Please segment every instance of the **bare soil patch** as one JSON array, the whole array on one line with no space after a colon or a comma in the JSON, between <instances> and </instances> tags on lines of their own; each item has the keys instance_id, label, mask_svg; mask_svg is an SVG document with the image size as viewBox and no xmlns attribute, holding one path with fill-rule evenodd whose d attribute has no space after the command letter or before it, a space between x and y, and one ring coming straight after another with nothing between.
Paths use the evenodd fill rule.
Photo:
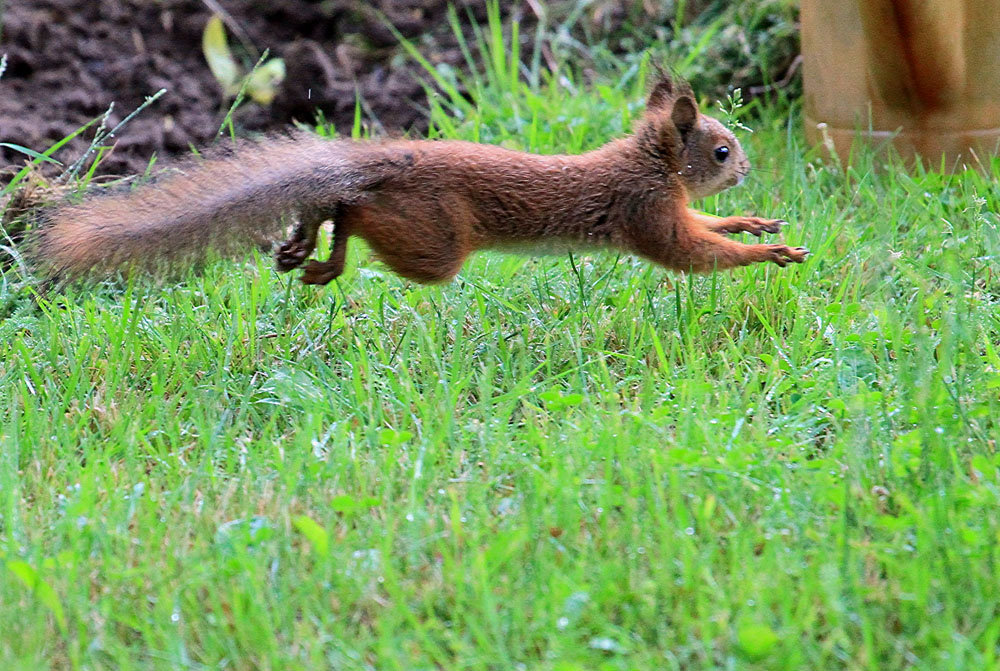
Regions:
<instances>
[{"instance_id":1,"label":"bare soil patch","mask_svg":"<svg viewBox=\"0 0 1000 671\"><path fill-rule=\"evenodd\" d=\"M215 3L196 0L39 0L8 4L3 19L0 54L7 53L8 67L0 82L0 140L42 151L114 105L107 123L112 127L161 87L168 92L127 125L116 141L113 153L100 165L103 173L129 174L144 170L152 154L171 155L206 145L216 135L229 104L205 61L200 42L214 3L226 11L227 34L234 52L251 64L264 49L286 61L287 75L272 105L243 104L233 118L242 131L263 131L286 127L294 121L313 122L318 109L341 130L352 127L357 91L365 99L365 113L388 129L422 129L424 122L425 93L415 66L402 56L396 39L379 16L381 11L404 36L418 40L423 53L434 62L460 63L462 59L447 19L447 0L382 0L374 2L283 0L219 0ZM59 156L72 161L89 146L90 131L60 152ZM469 0L459 16L485 20L485 1ZM2 165L23 163L25 155L0 147Z\"/></svg>"}]
</instances>

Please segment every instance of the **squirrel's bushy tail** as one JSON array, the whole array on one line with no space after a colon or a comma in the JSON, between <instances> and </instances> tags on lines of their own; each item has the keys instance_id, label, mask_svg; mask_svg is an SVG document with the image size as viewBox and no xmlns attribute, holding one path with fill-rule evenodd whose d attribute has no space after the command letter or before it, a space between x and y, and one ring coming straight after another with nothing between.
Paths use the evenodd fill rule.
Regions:
<instances>
[{"instance_id":1,"label":"squirrel's bushy tail","mask_svg":"<svg viewBox=\"0 0 1000 671\"><path fill-rule=\"evenodd\" d=\"M64 279L131 268L153 270L199 261L208 253L233 254L264 243L283 227L282 216L308 208L358 200L366 189L385 174L386 161L373 163L370 153L361 161L354 142L303 135L244 144L226 155L188 161L161 178L127 192L87 197L81 203L58 205L41 214L41 222L27 244L27 258L43 277Z\"/></svg>"}]
</instances>

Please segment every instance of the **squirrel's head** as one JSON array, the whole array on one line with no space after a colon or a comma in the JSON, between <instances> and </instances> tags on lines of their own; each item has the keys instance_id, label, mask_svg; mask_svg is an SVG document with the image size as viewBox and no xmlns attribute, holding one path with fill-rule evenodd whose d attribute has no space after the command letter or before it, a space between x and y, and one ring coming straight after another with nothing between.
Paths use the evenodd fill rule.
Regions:
<instances>
[{"instance_id":1,"label":"squirrel's head","mask_svg":"<svg viewBox=\"0 0 1000 671\"><path fill-rule=\"evenodd\" d=\"M680 178L692 200L712 195L741 182L749 172L750 164L741 146L733 134L720 122L699 112L693 93L686 83L673 81L668 75L661 75L651 92L637 134L638 145L656 162L658 168L674 174Z\"/></svg>"}]
</instances>

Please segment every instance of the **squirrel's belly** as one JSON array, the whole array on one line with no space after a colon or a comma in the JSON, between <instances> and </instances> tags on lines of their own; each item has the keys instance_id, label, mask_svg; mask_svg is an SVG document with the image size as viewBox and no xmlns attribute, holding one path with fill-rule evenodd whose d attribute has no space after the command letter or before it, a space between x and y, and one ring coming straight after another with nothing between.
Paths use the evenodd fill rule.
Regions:
<instances>
[{"instance_id":1,"label":"squirrel's belly","mask_svg":"<svg viewBox=\"0 0 1000 671\"><path fill-rule=\"evenodd\" d=\"M492 244L487 248L503 252L530 256L563 255L569 252L591 250L607 248L611 245L607 240L595 238L561 237L550 237L536 239L505 241Z\"/></svg>"}]
</instances>

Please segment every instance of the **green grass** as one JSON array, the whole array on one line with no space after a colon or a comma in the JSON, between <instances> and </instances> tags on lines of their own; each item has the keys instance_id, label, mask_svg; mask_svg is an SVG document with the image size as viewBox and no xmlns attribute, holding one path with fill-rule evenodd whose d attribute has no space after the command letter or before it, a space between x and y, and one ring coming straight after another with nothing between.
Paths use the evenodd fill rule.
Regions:
<instances>
[{"instance_id":1,"label":"green grass","mask_svg":"<svg viewBox=\"0 0 1000 671\"><path fill-rule=\"evenodd\" d=\"M400 281L355 244L346 276L324 291L272 273L267 259L219 263L177 282L77 287L35 302L11 270L0 284L0 623L0 667L107 669L988 669L998 665L1000 525L997 419L1000 415L1000 297L997 175L908 173L862 152L846 172L820 162L801 145L797 117L766 109L744 142L759 171L747 185L700 204L707 211L787 218L786 239L815 252L801 267L760 267L687 278L614 253L533 259L496 255L475 257L451 285L427 288ZM478 106L435 100L433 133L548 151L584 151L624 131L639 112L640 75L633 71L620 86L525 88L511 77L491 76L478 84Z\"/></svg>"}]
</instances>

